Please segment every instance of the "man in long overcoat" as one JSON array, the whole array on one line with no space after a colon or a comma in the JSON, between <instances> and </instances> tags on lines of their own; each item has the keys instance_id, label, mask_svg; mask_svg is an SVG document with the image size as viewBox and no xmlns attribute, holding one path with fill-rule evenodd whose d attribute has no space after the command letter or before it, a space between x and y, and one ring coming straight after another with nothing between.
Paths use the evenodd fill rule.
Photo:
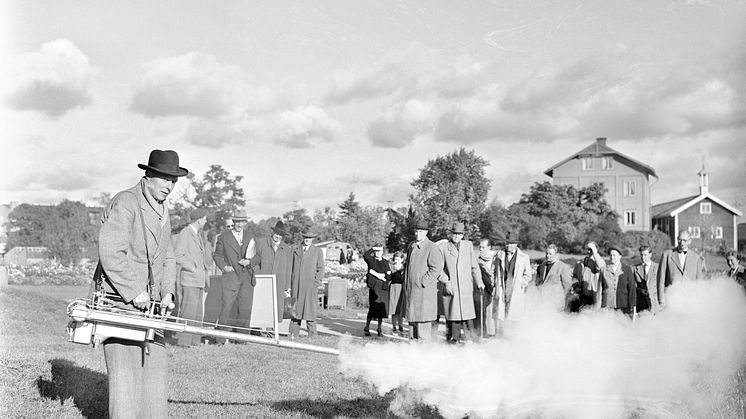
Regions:
<instances>
[{"instance_id":1,"label":"man in long overcoat","mask_svg":"<svg viewBox=\"0 0 746 419\"><path fill-rule=\"evenodd\" d=\"M690 234L687 230L683 230L678 233L677 244L677 248L666 250L662 255L659 263L658 282L657 287L658 297L661 308L664 308L666 303L666 289L670 286L685 280L695 280L704 279L704 268L702 258L694 251L689 247L692 239Z\"/></svg>"},{"instance_id":2,"label":"man in long overcoat","mask_svg":"<svg viewBox=\"0 0 746 419\"><path fill-rule=\"evenodd\" d=\"M475 289L483 290L484 286L480 269L477 260L477 256L472 242L468 240L463 240L465 229L464 224L456 221L451 228L451 239L439 245L444 257L444 274L439 279L444 283L443 302L447 327L447 333L446 337L449 342L460 342L466 337L467 331L473 339L473 321L476 317L473 294Z\"/></svg>"},{"instance_id":3,"label":"man in long overcoat","mask_svg":"<svg viewBox=\"0 0 746 419\"><path fill-rule=\"evenodd\" d=\"M118 295L123 301L115 305L120 309L140 311L147 310L153 300L160 300L165 313L172 309L176 277L174 252L171 240L171 228L166 198L173 189L178 178L188 174L187 170L179 166L179 155L173 150L152 150L147 165L139 164L139 168L145 170L145 176L133 187L115 195L104 211L103 224L99 233L99 257L105 276L103 287L104 291ZM168 370L163 335L156 334L155 341L148 343L141 343L115 338L106 339L103 344L108 376L109 414L111 418L132 417L167 418Z\"/></svg>"},{"instance_id":4,"label":"man in long overcoat","mask_svg":"<svg viewBox=\"0 0 746 419\"><path fill-rule=\"evenodd\" d=\"M509 232L506 237L506 251L496 259L495 268L495 277L499 288L496 297L497 319L503 322L503 327L509 322L515 322L523 319L526 312L526 290L533 277L529 256L518 248L519 237L517 233Z\"/></svg>"},{"instance_id":5,"label":"man in long overcoat","mask_svg":"<svg viewBox=\"0 0 746 419\"><path fill-rule=\"evenodd\" d=\"M315 336L317 332L316 325L316 308L318 304L318 289L323 280L325 267L323 252L311 243L317 234L307 231L303 234L303 244L293 247L292 258L291 296L295 298L295 317L291 320L290 331L292 337L298 337L302 321L305 320L309 337Z\"/></svg>"},{"instance_id":6,"label":"man in long overcoat","mask_svg":"<svg viewBox=\"0 0 746 419\"><path fill-rule=\"evenodd\" d=\"M244 234L244 228L249 219L245 210L237 210L232 216L233 223L231 229L225 231L218 236L213 257L217 267L222 270L222 306L219 318L219 323L224 326L232 326L249 329L250 323L255 281L251 267L251 260L246 258L247 252L251 238ZM237 318L232 320L231 315L234 304L237 304Z\"/></svg>"},{"instance_id":7,"label":"man in long overcoat","mask_svg":"<svg viewBox=\"0 0 746 419\"><path fill-rule=\"evenodd\" d=\"M292 246L286 243L284 239L286 232L283 221L279 220L272 229L272 237L257 239L255 254L252 259L252 265L255 274L274 274L276 279L276 302L277 306L278 322L282 322L285 297L289 297L291 288L290 279L292 267Z\"/></svg>"},{"instance_id":8,"label":"man in long overcoat","mask_svg":"<svg viewBox=\"0 0 746 419\"><path fill-rule=\"evenodd\" d=\"M207 221L207 211L198 207L192 211L190 215L191 223L181 230L175 239L175 254L177 266L178 287L180 290L179 317L187 319L187 324L200 326L203 319L203 299L204 289L209 288L210 282L209 272L211 261L211 253L200 232ZM177 345L184 346L200 345L201 336L195 334L179 333Z\"/></svg>"},{"instance_id":9,"label":"man in long overcoat","mask_svg":"<svg viewBox=\"0 0 746 419\"><path fill-rule=\"evenodd\" d=\"M405 278L405 293L407 300L407 320L410 325L410 339L430 339L433 334L432 324L437 318L438 303L437 292L437 284L443 268L443 258L442 253L435 244L426 237L430 226L424 221L419 221L415 227L415 240L407 247L407 258Z\"/></svg>"}]
</instances>

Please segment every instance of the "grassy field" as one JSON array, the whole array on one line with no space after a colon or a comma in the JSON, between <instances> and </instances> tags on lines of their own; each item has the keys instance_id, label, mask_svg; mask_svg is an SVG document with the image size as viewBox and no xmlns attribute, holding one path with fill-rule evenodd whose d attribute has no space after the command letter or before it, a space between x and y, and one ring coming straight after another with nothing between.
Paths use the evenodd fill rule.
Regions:
<instances>
[{"instance_id":1,"label":"grassy field","mask_svg":"<svg viewBox=\"0 0 746 419\"><path fill-rule=\"evenodd\" d=\"M395 395L380 396L369 384L346 378L339 373L336 356L248 344L229 344L224 346L206 345L190 348L169 346L169 417L272 418L399 418L389 410ZM81 296L81 287L10 286L0 289L0 417L17 418L106 418L108 392L103 350L67 342L65 308L69 300ZM397 407L398 414L405 417L439 417L438 412L422 404L403 412ZM317 338L301 338L300 342L331 347L337 346L339 336L322 335ZM332 315L352 315L338 311ZM321 316L331 314L323 310Z\"/></svg>"}]
</instances>

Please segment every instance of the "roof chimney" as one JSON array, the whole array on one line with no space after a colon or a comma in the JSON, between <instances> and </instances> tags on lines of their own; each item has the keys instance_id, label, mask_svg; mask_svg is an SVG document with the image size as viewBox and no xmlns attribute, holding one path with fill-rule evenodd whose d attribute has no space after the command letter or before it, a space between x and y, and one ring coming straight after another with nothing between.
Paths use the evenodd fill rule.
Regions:
<instances>
[{"instance_id":1,"label":"roof chimney","mask_svg":"<svg viewBox=\"0 0 746 419\"><path fill-rule=\"evenodd\" d=\"M605 137L600 137L596 139L597 143L601 145L606 145L607 138Z\"/></svg>"}]
</instances>

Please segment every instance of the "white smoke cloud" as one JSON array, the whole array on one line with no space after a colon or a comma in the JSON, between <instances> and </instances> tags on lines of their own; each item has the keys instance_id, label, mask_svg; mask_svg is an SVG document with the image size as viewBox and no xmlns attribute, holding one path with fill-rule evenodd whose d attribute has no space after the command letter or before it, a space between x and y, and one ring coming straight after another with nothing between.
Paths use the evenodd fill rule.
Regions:
<instances>
[{"instance_id":1,"label":"white smoke cloud","mask_svg":"<svg viewBox=\"0 0 746 419\"><path fill-rule=\"evenodd\" d=\"M421 402L437 407L440 413L448 418L475 417L571 417L575 418L678 417L726 417L741 413L726 409L726 401L735 392L734 375L746 361L746 329L741 321L746 317L746 298L742 289L731 280L717 280L677 284L669 290L669 308L656 316L641 316L634 324L626 317L613 312L586 312L579 315L567 315L536 306L530 319L515 326L507 338L459 347L434 343L348 345L341 349L342 371L349 376L358 376L375 385L381 395L396 389L400 396L394 405Z\"/></svg>"}]
</instances>

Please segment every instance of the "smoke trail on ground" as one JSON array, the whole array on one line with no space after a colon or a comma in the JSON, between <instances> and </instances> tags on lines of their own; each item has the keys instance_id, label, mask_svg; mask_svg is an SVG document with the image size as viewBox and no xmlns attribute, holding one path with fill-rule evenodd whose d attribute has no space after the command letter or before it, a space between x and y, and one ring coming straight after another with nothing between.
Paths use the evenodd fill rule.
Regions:
<instances>
[{"instance_id":1,"label":"smoke trail on ground","mask_svg":"<svg viewBox=\"0 0 746 419\"><path fill-rule=\"evenodd\" d=\"M436 406L444 417L561 417L584 418L666 417L730 417L743 415L743 394L735 395L742 408L724 407L736 391L743 392L743 383L736 389L735 376L739 373L742 382L746 356L746 293L729 278L677 284L668 290L668 308L657 316L643 315L633 324L628 317L611 311L585 312L578 315L559 313L550 307L535 304L529 319L514 325L507 337L474 344L455 346L442 343L369 343L363 346L343 345L341 355L342 371L349 376L361 377L374 385L382 395L399 388L395 406L417 401Z\"/></svg>"}]
</instances>

